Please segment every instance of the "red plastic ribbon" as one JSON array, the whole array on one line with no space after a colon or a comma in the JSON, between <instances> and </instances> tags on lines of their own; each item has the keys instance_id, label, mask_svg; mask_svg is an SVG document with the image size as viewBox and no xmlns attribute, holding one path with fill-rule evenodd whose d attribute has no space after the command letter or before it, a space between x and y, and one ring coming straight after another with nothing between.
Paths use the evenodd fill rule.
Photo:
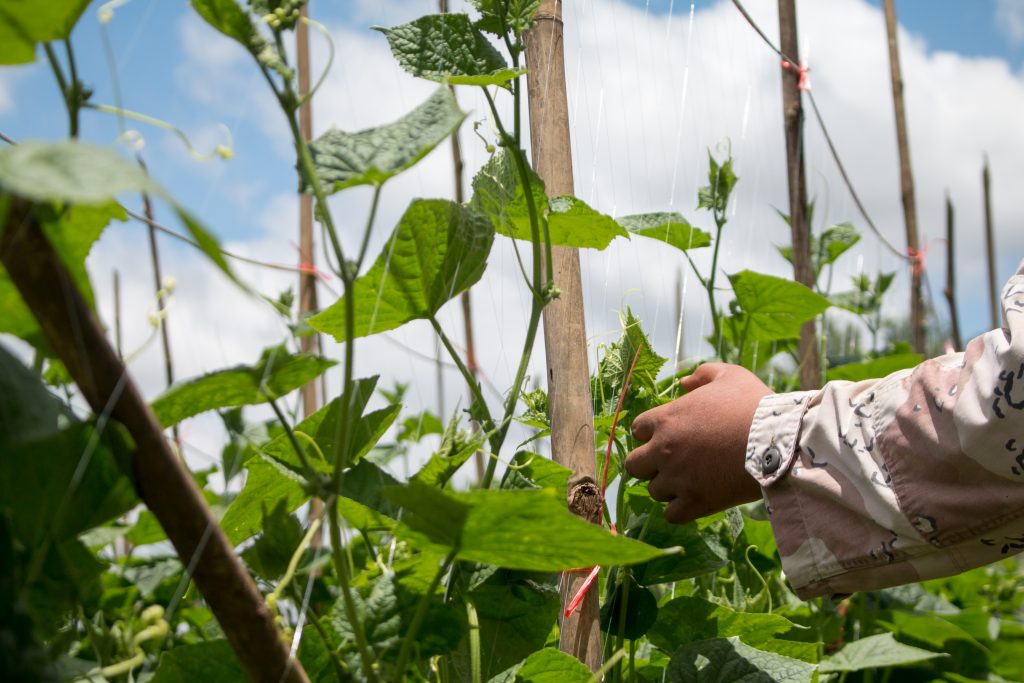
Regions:
<instances>
[{"instance_id":1,"label":"red plastic ribbon","mask_svg":"<svg viewBox=\"0 0 1024 683\"><path fill-rule=\"evenodd\" d=\"M809 79L809 73L810 69L805 60L801 60L800 65L797 67L787 60L783 60L781 64L782 68L787 70L796 69L798 73L798 82L797 86L800 91L811 91L811 85Z\"/></svg>"},{"instance_id":2,"label":"red plastic ribbon","mask_svg":"<svg viewBox=\"0 0 1024 683\"><path fill-rule=\"evenodd\" d=\"M919 276L925 270L925 261L928 247L927 242L925 246L918 250L911 247L907 247L907 253L912 269L913 276Z\"/></svg>"},{"instance_id":3,"label":"red plastic ribbon","mask_svg":"<svg viewBox=\"0 0 1024 683\"><path fill-rule=\"evenodd\" d=\"M606 457L602 471L602 478L599 503L599 523L604 521L605 496L608 480L609 461L611 457L617 425L627 391L637 362L644 345L640 344L637 349L625 380L614 415L606 451ZM582 602L587 592L598 576L600 569L599 565L593 567L582 585L566 607L564 614L566 618L570 617L578 608ZM617 535L616 525L614 523L609 526L612 536Z\"/></svg>"}]
</instances>

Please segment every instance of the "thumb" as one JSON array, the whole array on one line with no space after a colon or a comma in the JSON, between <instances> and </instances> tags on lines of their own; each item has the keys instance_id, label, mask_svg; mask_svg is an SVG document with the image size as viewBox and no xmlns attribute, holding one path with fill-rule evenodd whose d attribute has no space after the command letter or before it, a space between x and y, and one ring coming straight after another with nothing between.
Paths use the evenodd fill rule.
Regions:
<instances>
[{"instance_id":1,"label":"thumb","mask_svg":"<svg viewBox=\"0 0 1024 683\"><path fill-rule=\"evenodd\" d=\"M680 383L685 390L689 392L701 387L714 381L727 371L731 366L725 363L712 362L700 365L691 375L681 378Z\"/></svg>"}]
</instances>

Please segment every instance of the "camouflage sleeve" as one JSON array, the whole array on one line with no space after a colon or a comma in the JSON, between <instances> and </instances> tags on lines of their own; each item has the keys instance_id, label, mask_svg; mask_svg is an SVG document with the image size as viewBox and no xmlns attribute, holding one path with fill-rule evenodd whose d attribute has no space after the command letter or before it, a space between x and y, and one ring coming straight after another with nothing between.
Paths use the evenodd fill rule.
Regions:
<instances>
[{"instance_id":1,"label":"camouflage sleeve","mask_svg":"<svg viewBox=\"0 0 1024 683\"><path fill-rule=\"evenodd\" d=\"M964 352L946 355L878 380L828 383L822 390L769 395L760 402L748 439L746 470L760 482L787 576L801 598L868 590L958 573L1024 550L1024 262L1002 291L1004 326L972 340Z\"/></svg>"}]
</instances>

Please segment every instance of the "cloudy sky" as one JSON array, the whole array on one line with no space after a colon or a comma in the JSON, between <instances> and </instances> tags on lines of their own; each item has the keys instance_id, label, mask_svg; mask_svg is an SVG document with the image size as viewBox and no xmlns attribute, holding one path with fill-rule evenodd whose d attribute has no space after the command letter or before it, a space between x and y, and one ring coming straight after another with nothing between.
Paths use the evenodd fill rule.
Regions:
<instances>
[{"instance_id":1,"label":"cloudy sky","mask_svg":"<svg viewBox=\"0 0 1024 683\"><path fill-rule=\"evenodd\" d=\"M788 229L775 212L787 202L778 61L727 0L574 0L565 6L567 72L577 196L610 215L674 209L707 230L711 216L696 210L696 189L706 181L708 149L718 157L731 151L740 177L722 245L723 273L752 268L785 276L788 267L772 246L788 242ZM153 174L236 252L279 264L297 262L297 201L287 126L244 51L206 26L183 1L130 0L104 28L91 6L73 35L81 77L97 91L94 100L159 117L184 130L200 154L229 143L236 154L231 161L197 159L174 134L98 112L83 112L83 138L102 144L114 144L123 125L143 135L145 157ZM927 263L940 319L949 317L940 289L944 276L944 198L948 190L957 210L959 293L965 338L987 329L980 169L986 153L991 160L1000 285L1024 255L1024 209L1018 189L1024 185L1024 135L1019 124L1024 107L1024 0L902 0L897 6L920 228L929 249ZM804 0L798 4L801 51L810 63L813 90L850 175L876 224L896 245L902 243L903 225L883 15L878 0ZM393 61L383 37L368 26L399 24L436 9L433 0L313 2L311 13L328 27L336 50L334 64L314 103L314 128L355 130L397 118L425 99L436 86L407 75ZM658 244L619 240L606 250L582 255L588 331L593 346L615 340L619 311L628 306L642 317L662 355L674 355L677 283L684 288L684 356L698 355L710 325L703 295L680 253ZM287 330L266 306L241 295L189 248L163 239L164 270L179 282L169 323L177 373L182 378L257 358L261 347L281 341ZM500 239L473 297L482 370L499 392L508 388L518 358L529 302L507 240ZM813 121L808 122L806 144L809 185L818 207L816 228L851 220L865 235L834 276L834 290L844 289L852 272L900 271L888 313L905 314L907 274L860 218ZM126 350L139 348L151 333L146 319L153 306L145 229L134 222L109 228L89 259L103 318L112 321L112 272L120 273ZM410 381L411 409L437 408L433 339L426 324L415 323L356 348L360 374L382 374L382 384ZM67 121L51 73L40 63L0 70L0 131L16 139L63 137ZM416 167L386 186L370 252L378 251L411 197L452 197L450 148L444 144ZM484 143L471 130L476 121L484 137L493 137L485 103L477 91L461 89L459 102L470 113L461 135L469 172L486 159ZM363 227L370 193L355 188L332 200L345 242L353 244ZM163 390L160 347L152 343L132 363L147 396ZM220 451L215 417L184 426L194 459ZM269 295L288 287L294 278L276 271L239 265L242 275ZM775 1L748 0L748 8L770 37L778 36ZM455 372L444 369L445 412L453 411L462 391ZM450 304L440 317L461 344L461 310ZM326 68L327 40L314 32L314 71ZM543 347L538 343L533 375L542 377ZM321 302L332 301L335 280L320 291ZM704 273L711 255L695 253Z\"/></svg>"}]
</instances>

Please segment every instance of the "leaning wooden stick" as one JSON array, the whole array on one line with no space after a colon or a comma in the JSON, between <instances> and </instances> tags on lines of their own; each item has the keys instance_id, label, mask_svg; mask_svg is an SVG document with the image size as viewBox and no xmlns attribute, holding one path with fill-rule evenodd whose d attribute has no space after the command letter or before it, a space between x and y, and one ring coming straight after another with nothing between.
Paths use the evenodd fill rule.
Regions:
<instances>
[{"instance_id":1,"label":"leaning wooden stick","mask_svg":"<svg viewBox=\"0 0 1024 683\"><path fill-rule=\"evenodd\" d=\"M259 591L224 535L188 470L172 450L157 419L137 389L58 255L41 230L28 202L14 200L0 236L0 259L47 339L96 414L107 412L126 427L137 447L133 459L134 482L139 495L159 521L220 624L238 658L253 681L272 683L309 683L304 670L290 655Z\"/></svg>"}]
</instances>

